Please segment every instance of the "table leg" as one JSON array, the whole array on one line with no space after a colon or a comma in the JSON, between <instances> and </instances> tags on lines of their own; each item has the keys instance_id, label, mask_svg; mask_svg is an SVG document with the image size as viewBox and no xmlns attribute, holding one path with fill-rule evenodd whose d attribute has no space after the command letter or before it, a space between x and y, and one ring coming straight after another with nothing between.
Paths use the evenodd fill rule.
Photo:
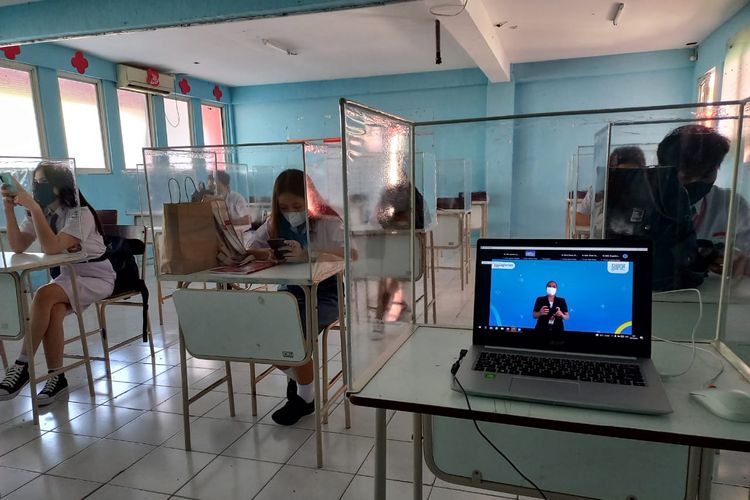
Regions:
<instances>
[{"instance_id":1,"label":"table leg","mask_svg":"<svg viewBox=\"0 0 750 500\"><path fill-rule=\"evenodd\" d=\"M375 500L386 500L386 410L383 408L376 408L376 415L375 444L375 469L374 496Z\"/></svg>"},{"instance_id":2,"label":"table leg","mask_svg":"<svg viewBox=\"0 0 750 500\"><path fill-rule=\"evenodd\" d=\"M84 365L86 369L87 379L91 398L95 398L95 392L88 348L87 339L83 316L83 310L81 309L77 283L77 277L73 265L69 264L67 266L71 276L71 287L73 295L73 302L72 306L76 315L79 331L80 338L82 343L82 348L84 359Z\"/></svg>"},{"instance_id":3,"label":"table leg","mask_svg":"<svg viewBox=\"0 0 750 500\"><path fill-rule=\"evenodd\" d=\"M322 469L323 463L321 408L322 403L321 400L322 394L320 376L320 362L318 352L318 335L319 331L318 318L317 293L317 285L314 285L310 288L303 287L307 292L306 302L307 314L307 332L311 335L312 345L312 357L314 374L313 379L314 388L315 424L316 456L317 467Z\"/></svg>"},{"instance_id":4,"label":"table leg","mask_svg":"<svg viewBox=\"0 0 750 500\"><path fill-rule=\"evenodd\" d=\"M186 349L181 327L178 327L179 333L180 364L181 378L181 390L183 414L184 442L186 451L191 451L191 443L190 420L189 403L188 378L186 360ZM229 398L233 397L230 393Z\"/></svg>"},{"instance_id":5,"label":"table leg","mask_svg":"<svg viewBox=\"0 0 750 500\"><path fill-rule=\"evenodd\" d=\"M32 404L33 425L39 425L39 408L37 402L36 374L34 354L33 341L30 329L30 311L27 293L31 293L31 287L27 290L23 289L24 284L28 285L23 275L16 282L16 288L19 292L20 296L22 319L21 325L24 343L28 359L29 381L29 385Z\"/></svg>"},{"instance_id":6,"label":"table leg","mask_svg":"<svg viewBox=\"0 0 750 500\"><path fill-rule=\"evenodd\" d=\"M713 472L714 464L715 450L704 448L701 450L700 471L697 500L709 500L711 497L711 492Z\"/></svg>"},{"instance_id":7,"label":"table leg","mask_svg":"<svg viewBox=\"0 0 750 500\"><path fill-rule=\"evenodd\" d=\"M422 415L414 412L413 417L413 500L422 500L423 487L422 466Z\"/></svg>"}]
</instances>

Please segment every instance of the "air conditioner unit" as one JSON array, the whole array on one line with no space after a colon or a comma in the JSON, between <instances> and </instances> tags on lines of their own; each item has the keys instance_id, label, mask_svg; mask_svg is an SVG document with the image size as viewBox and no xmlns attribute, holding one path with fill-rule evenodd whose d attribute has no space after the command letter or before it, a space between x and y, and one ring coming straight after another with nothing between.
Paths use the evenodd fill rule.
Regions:
<instances>
[{"instance_id":1,"label":"air conditioner unit","mask_svg":"<svg viewBox=\"0 0 750 500\"><path fill-rule=\"evenodd\" d=\"M118 88L161 95L167 95L174 92L175 76L171 74L164 73L160 73L122 64L117 64L117 84Z\"/></svg>"}]
</instances>

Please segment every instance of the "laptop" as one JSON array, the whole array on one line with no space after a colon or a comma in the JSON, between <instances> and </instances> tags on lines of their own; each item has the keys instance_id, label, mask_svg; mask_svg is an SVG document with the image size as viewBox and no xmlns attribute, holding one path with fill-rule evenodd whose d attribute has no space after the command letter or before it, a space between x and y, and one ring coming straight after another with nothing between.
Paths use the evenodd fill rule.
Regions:
<instances>
[{"instance_id":1,"label":"laptop","mask_svg":"<svg viewBox=\"0 0 750 500\"><path fill-rule=\"evenodd\" d=\"M651 360L651 313L652 259L650 242L639 240L526 240L480 239L477 244L473 344L455 376L468 394L646 414L666 414L672 411L660 378Z\"/></svg>"}]
</instances>

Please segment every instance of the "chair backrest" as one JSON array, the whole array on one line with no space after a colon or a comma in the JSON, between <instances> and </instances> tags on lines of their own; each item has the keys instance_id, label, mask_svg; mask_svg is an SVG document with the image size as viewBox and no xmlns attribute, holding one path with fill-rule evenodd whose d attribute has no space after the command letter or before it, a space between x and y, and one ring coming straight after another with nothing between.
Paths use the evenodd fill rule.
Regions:
<instances>
[{"instance_id":1,"label":"chair backrest","mask_svg":"<svg viewBox=\"0 0 750 500\"><path fill-rule=\"evenodd\" d=\"M397 231L395 232L379 232L358 234L353 237L353 244L359 251L359 258L352 261L351 266L352 279L356 279L388 278L406 280L411 280L411 271L408 259L404 258L410 254L410 247L411 231ZM415 240L415 257L414 261L415 281L420 280L423 274L425 258L424 251L424 234L418 234Z\"/></svg>"},{"instance_id":2,"label":"chair backrest","mask_svg":"<svg viewBox=\"0 0 750 500\"><path fill-rule=\"evenodd\" d=\"M0 340L16 340L20 338L21 334L21 327L19 317L19 310L18 297L16 288L19 286L11 274L0 274L0 297L3 297L0 301Z\"/></svg>"},{"instance_id":3,"label":"chair backrest","mask_svg":"<svg viewBox=\"0 0 750 500\"><path fill-rule=\"evenodd\" d=\"M108 210L96 210L97 214L102 225L118 225L118 211L116 210L106 209Z\"/></svg>"},{"instance_id":4,"label":"chair backrest","mask_svg":"<svg viewBox=\"0 0 750 500\"><path fill-rule=\"evenodd\" d=\"M438 211L437 216L437 224L434 230L434 246L437 248L443 248L452 249L460 247L462 238L460 220L458 216L451 214L445 214Z\"/></svg>"},{"instance_id":5,"label":"chair backrest","mask_svg":"<svg viewBox=\"0 0 750 500\"><path fill-rule=\"evenodd\" d=\"M134 255L141 255L140 269L141 279L145 280L147 257L145 249L146 249L148 240L148 230L145 226L133 225L109 225L103 224L102 228L104 232L104 236L116 236L125 239L129 239L141 241L143 244L143 252L134 252Z\"/></svg>"},{"instance_id":6,"label":"chair backrest","mask_svg":"<svg viewBox=\"0 0 750 500\"><path fill-rule=\"evenodd\" d=\"M297 300L293 295L287 292L273 292L180 289L175 291L173 297L186 349L194 357L203 359L236 360L284 364L299 364L308 357Z\"/></svg>"}]
</instances>

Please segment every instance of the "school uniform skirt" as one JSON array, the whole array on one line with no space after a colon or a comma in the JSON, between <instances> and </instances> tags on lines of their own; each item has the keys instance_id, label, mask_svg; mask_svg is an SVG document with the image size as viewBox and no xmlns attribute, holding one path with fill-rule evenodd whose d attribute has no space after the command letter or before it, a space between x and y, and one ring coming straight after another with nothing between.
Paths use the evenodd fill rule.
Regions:
<instances>
[{"instance_id":1,"label":"school uniform skirt","mask_svg":"<svg viewBox=\"0 0 750 500\"><path fill-rule=\"evenodd\" d=\"M74 264L73 268L76 273L76 279L81 310L85 309L95 302L105 299L113 294L116 275L109 260L104 260L97 262L87 262ZM60 275L50 282L62 287L69 300L68 314L73 312L72 304L74 303L73 287L69 267L60 267Z\"/></svg>"}]
</instances>

